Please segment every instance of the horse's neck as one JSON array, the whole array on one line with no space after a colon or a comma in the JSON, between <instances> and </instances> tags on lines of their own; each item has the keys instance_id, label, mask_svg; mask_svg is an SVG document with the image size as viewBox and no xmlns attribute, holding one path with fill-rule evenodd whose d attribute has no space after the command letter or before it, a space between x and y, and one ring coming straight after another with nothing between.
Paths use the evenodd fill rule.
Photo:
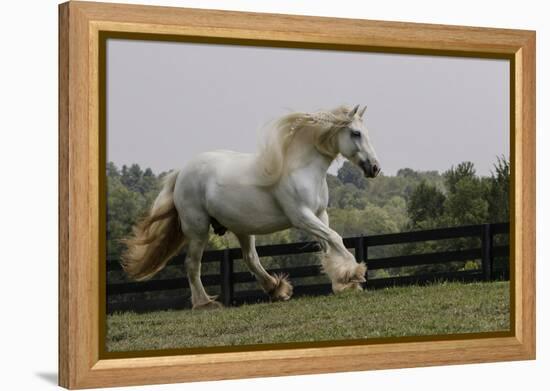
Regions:
<instances>
[{"instance_id":1,"label":"horse's neck","mask_svg":"<svg viewBox=\"0 0 550 391\"><path fill-rule=\"evenodd\" d=\"M296 143L292 143L288 150L287 159L287 173L291 174L293 171L306 169L309 175L315 176L311 179L320 179L325 178L329 167L333 160L333 159L321 154L311 143L302 143L298 142Z\"/></svg>"}]
</instances>

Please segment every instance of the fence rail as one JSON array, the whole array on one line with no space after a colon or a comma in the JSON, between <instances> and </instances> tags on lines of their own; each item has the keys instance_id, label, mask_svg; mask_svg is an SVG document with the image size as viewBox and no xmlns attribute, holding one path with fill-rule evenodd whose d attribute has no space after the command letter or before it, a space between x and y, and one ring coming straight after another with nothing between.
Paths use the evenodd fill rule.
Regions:
<instances>
[{"instance_id":1,"label":"fence rail","mask_svg":"<svg viewBox=\"0 0 550 391\"><path fill-rule=\"evenodd\" d=\"M369 271L373 270L468 261L477 259L481 260L481 270L476 270L368 279L365 285L366 289L376 289L396 285L421 284L438 280L467 281L490 280L494 278L494 257L509 257L509 245L494 246L494 235L507 235L509 231L509 223L494 223L378 235L350 237L344 239L345 247L354 250L356 259L366 263ZM164 291L190 288L186 278L181 277L139 282L107 283L107 312L131 310L137 312L170 309L180 309L190 305L187 297L156 299L143 299L123 301L108 300L125 294ZM213 275L202 275L204 286L220 286L221 301L227 306L268 300L268 295L258 290L235 291L235 284L255 282L254 276L247 272L234 272L234 261L242 258L242 251L238 248L204 252L202 262L220 262L220 273ZM481 247L468 249L368 259L369 248L381 246L467 237L476 237L480 239ZM320 248L317 242L301 242L297 243L257 246L257 252L260 257L303 254L318 252ZM271 269L270 272L289 273L292 278L314 277L320 275L321 271L318 265ZM317 295L331 293L331 286L328 282L323 284L298 285L294 287L294 295ZM107 271L121 270L118 260L108 258ZM182 253L171 260L170 265L183 265L186 256ZM507 269L501 277L507 278L508 273Z\"/></svg>"}]
</instances>

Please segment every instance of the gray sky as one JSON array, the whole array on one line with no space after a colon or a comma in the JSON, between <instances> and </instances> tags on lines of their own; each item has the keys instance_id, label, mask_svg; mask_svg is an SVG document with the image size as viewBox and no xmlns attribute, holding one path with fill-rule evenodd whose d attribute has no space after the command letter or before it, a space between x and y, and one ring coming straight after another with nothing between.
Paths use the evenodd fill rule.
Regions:
<instances>
[{"instance_id":1,"label":"gray sky","mask_svg":"<svg viewBox=\"0 0 550 391\"><path fill-rule=\"evenodd\" d=\"M245 152L255 151L266 123L292 111L314 111L343 104L367 104L366 123L385 174L392 175L400 168L407 167L419 170L445 170L465 160L473 161L480 175L488 175L498 155L509 156L509 61L497 60L313 50L119 40L109 39L107 47L107 157L118 165L138 163L143 167L150 167L156 172L181 167L196 153L216 149L228 149Z\"/></svg>"}]
</instances>

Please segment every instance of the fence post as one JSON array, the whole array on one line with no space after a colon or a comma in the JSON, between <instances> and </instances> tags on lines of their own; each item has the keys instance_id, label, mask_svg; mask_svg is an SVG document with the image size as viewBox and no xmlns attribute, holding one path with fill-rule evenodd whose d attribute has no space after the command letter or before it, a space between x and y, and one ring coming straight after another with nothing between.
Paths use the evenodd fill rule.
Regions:
<instances>
[{"instance_id":1,"label":"fence post","mask_svg":"<svg viewBox=\"0 0 550 391\"><path fill-rule=\"evenodd\" d=\"M365 238L362 235L355 239L355 256L358 263L363 262L367 263L367 249L366 242ZM368 270L364 278L367 279L368 277ZM366 281L364 285L366 286Z\"/></svg>"},{"instance_id":2,"label":"fence post","mask_svg":"<svg viewBox=\"0 0 550 391\"><path fill-rule=\"evenodd\" d=\"M233 284L233 260L230 254L230 249L225 249L223 252L223 256L221 260L220 266L221 278L221 291L222 299L224 306L231 306L233 298L234 289Z\"/></svg>"},{"instance_id":3,"label":"fence post","mask_svg":"<svg viewBox=\"0 0 550 391\"><path fill-rule=\"evenodd\" d=\"M492 228L491 224L484 224L482 230L482 262L483 276L485 281L489 281L492 279L493 259L492 249L493 245L493 239L491 229Z\"/></svg>"}]
</instances>

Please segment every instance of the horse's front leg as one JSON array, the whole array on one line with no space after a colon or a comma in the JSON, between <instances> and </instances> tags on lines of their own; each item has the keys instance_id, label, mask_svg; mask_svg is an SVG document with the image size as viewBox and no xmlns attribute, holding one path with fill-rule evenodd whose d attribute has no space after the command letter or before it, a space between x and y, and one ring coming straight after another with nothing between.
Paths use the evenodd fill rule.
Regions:
<instances>
[{"instance_id":1,"label":"horse's front leg","mask_svg":"<svg viewBox=\"0 0 550 391\"><path fill-rule=\"evenodd\" d=\"M329 217L327 212L325 208L321 213L318 214L318 216L321 221L324 225L329 226ZM328 242L324 240L320 240L319 243L323 252L326 254L328 253L330 249L329 244Z\"/></svg>"},{"instance_id":2,"label":"horse's front leg","mask_svg":"<svg viewBox=\"0 0 550 391\"><path fill-rule=\"evenodd\" d=\"M271 299L275 301L284 301L289 300L292 295L293 288L288 280L286 275L281 275L277 274L271 275L264 269L260 262L255 246L255 237L247 235L236 235L242 248L243 259L252 273L253 273L263 290L270 295Z\"/></svg>"},{"instance_id":3,"label":"horse's front leg","mask_svg":"<svg viewBox=\"0 0 550 391\"><path fill-rule=\"evenodd\" d=\"M361 290L361 283L365 281L366 265L363 263L357 263L354 256L346 248L340 235L323 222L323 218L328 224L328 215L324 216L322 213L318 218L309 208L303 208L291 214L291 220L294 226L307 232L317 237L321 242L323 247L328 247L323 255L322 262L323 270L329 277L332 283L332 288L335 293L350 289Z\"/></svg>"}]
</instances>

